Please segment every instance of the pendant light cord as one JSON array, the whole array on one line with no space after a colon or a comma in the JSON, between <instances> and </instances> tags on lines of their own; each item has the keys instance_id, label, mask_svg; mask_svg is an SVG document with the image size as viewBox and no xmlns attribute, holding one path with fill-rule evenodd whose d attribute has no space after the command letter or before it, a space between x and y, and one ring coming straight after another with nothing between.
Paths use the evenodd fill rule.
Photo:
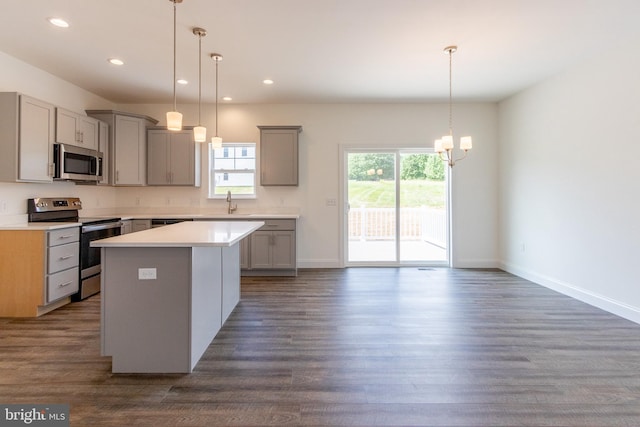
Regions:
<instances>
[{"instance_id":1,"label":"pendant light cord","mask_svg":"<svg viewBox=\"0 0 640 427\"><path fill-rule=\"evenodd\" d=\"M218 137L218 65L219 61L217 59L215 65L216 69L215 76L215 116L216 120L215 125L215 136Z\"/></svg>"},{"instance_id":2,"label":"pendant light cord","mask_svg":"<svg viewBox=\"0 0 640 427\"><path fill-rule=\"evenodd\" d=\"M199 83L198 94L199 98L198 99L198 126L201 126L201 73L202 51L201 47L202 35L201 33L198 34L199 40L199 75L198 79Z\"/></svg>"},{"instance_id":3,"label":"pendant light cord","mask_svg":"<svg viewBox=\"0 0 640 427\"><path fill-rule=\"evenodd\" d=\"M453 51L449 49L449 121L450 135L453 136L452 131L452 57Z\"/></svg>"},{"instance_id":4,"label":"pendant light cord","mask_svg":"<svg viewBox=\"0 0 640 427\"><path fill-rule=\"evenodd\" d=\"M173 0L173 56L173 99L174 107L173 111L177 111L176 92L176 2L177 1Z\"/></svg>"}]
</instances>

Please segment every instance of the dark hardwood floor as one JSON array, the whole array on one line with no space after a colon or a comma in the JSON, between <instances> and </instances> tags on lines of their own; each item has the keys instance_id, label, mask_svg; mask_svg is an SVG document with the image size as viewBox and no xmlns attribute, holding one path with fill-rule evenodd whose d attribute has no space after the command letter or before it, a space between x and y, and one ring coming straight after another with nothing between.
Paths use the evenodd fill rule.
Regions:
<instances>
[{"instance_id":1,"label":"dark hardwood floor","mask_svg":"<svg viewBox=\"0 0 640 427\"><path fill-rule=\"evenodd\" d=\"M340 270L301 270L298 278L243 278L242 300L191 375L118 375L110 373L110 358L99 356L99 296L67 306L36 319L0 319L0 403L69 403L72 426L100 426L335 425L381 426L640 426L640 326L498 270L461 270L402 268L361 268Z\"/></svg>"}]
</instances>

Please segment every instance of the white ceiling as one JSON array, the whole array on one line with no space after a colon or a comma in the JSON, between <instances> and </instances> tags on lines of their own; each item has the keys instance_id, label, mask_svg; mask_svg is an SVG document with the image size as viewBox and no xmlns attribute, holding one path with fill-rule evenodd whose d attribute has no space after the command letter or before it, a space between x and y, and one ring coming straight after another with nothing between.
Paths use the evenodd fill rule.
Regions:
<instances>
[{"instance_id":1,"label":"white ceiling","mask_svg":"<svg viewBox=\"0 0 640 427\"><path fill-rule=\"evenodd\" d=\"M214 102L214 64L208 55L215 51L225 56L219 67L219 96L232 95L234 103L434 102L448 98L448 59L442 48L455 43L460 48L453 58L453 91L455 100L498 101L560 71L575 62L640 37L640 0L185 0L177 6L177 75L189 79L189 86L178 86L178 102L198 102L198 39L191 31L196 26L205 28L209 34L203 38L203 102ZM172 103L173 2L166 0L6 0L0 16L0 50L117 103ZM72 25L65 30L49 25L47 17L63 17ZM106 63L109 57L122 58L126 64L120 68ZM260 82L269 77L276 83L267 87Z\"/></svg>"}]
</instances>

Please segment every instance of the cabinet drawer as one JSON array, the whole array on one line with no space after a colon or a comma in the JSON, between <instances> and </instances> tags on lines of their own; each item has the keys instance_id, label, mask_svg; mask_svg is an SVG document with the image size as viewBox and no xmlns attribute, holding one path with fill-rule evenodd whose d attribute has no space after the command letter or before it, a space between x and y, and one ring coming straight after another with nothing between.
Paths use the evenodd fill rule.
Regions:
<instances>
[{"instance_id":1,"label":"cabinet drawer","mask_svg":"<svg viewBox=\"0 0 640 427\"><path fill-rule=\"evenodd\" d=\"M48 233L48 246L54 246L79 241L79 227L72 227L68 228L50 231Z\"/></svg>"},{"instance_id":2,"label":"cabinet drawer","mask_svg":"<svg viewBox=\"0 0 640 427\"><path fill-rule=\"evenodd\" d=\"M292 219L264 219L264 225L259 230L265 231L288 230L295 230L296 220Z\"/></svg>"},{"instance_id":3,"label":"cabinet drawer","mask_svg":"<svg viewBox=\"0 0 640 427\"><path fill-rule=\"evenodd\" d=\"M76 267L48 276L47 281L47 304L58 299L68 296L77 292L79 288L79 272L78 267Z\"/></svg>"},{"instance_id":4,"label":"cabinet drawer","mask_svg":"<svg viewBox=\"0 0 640 427\"><path fill-rule=\"evenodd\" d=\"M66 244L48 248L48 267L47 272L50 274L73 267L77 267L79 264L79 245L78 241L73 243Z\"/></svg>"}]
</instances>

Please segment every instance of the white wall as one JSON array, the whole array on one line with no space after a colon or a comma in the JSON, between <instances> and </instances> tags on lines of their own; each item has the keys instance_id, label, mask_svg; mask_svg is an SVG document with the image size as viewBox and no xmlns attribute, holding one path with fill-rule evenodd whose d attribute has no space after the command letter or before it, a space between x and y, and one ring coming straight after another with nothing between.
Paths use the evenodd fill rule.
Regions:
<instances>
[{"instance_id":1,"label":"white wall","mask_svg":"<svg viewBox=\"0 0 640 427\"><path fill-rule=\"evenodd\" d=\"M114 104L91 93L77 87L48 73L0 52L0 92L19 92L74 111L82 112L86 109L95 108L114 108ZM77 186L71 183L58 182L50 184L24 183L6 183L0 182L0 223L8 223L23 219L26 212L26 199L36 197L56 197L75 196L80 197L86 209L91 212L115 207L115 189L109 187Z\"/></svg>"},{"instance_id":2,"label":"white wall","mask_svg":"<svg viewBox=\"0 0 640 427\"><path fill-rule=\"evenodd\" d=\"M272 209L293 209L301 214L298 255L300 267L337 267L342 265L340 254L341 237L340 222L342 206L326 206L326 198L340 199L340 148L341 144L378 146L384 144L431 147L434 139L447 132L448 122L448 108L446 104L421 105L417 104L301 104L297 105L219 105L219 134L227 142L259 142L259 131L256 125L302 125L299 153L300 163L299 187L257 187L258 197L256 201L238 200L239 212ZM457 267L489 267L497 265L497 224L496 217L497 195L497 173L495 164L497 141L497 106L493 104L455 105L454 118L454 130L458 135L467 134L473 135L475 145L468 158L454 168L453 186L453 202L457 213L454 219L455 225L454 260ZM141 188L117 189L118 204L122 206L134 206L137 200L154 205L161 209L183 203L194 205L197 201L201 208L224 210L226 205L222 200L206 200L207 191L204 185L201 189ZM170 105L121 105L120 109L145 114L160 120L159 126L165 124L164 115ZM185 125L194 124L197 117L197 106L179 106ZM205 105L203 109L203 124L211 131L214 127L213 105ZM203 174L203 184L208 180Z\"/></svg>"},{"instance_id":3,"label":"white wall","mask_svg":"<svg viewBox=\"0 0 640 427\"><path fill-rule=\"evenodd\" d=\"M640 46L636 44L592 59L501 103L499 107L500 161L499 191L500 253L503 267L507 270L640 323L640 290L636 265L640 251L640 228L637 224L640 211L640 117Z\"/></svg>"},{"instance_id":4,"label":"white wall","mask_svg":"<svg viewBox=\"0 0 640 427\"><path fill-rule=\"evenodd\" d=\"M298 242L299 267L337 267L342 266L340 218L342 206L326 206L326 198L340 199L340 146L344 144L364 146L386 144L432 146L433 140L448 131L448 108L446 104L346 104L320 105L221 105L219 115L219 134L227 141L259 141L258 125L303 125L303 131L300 137L300 185L296 187L259 187L257 200L238 200L239 211L273 210L294 211L301 214ZM460 104L454 108L454 130L457 135L469 134L474 137L474 147L468 158L453 169L454 232L454 261L456 267L490 267L498 264L496 208L497 204L497 176L495 163L497 144L497 104ZM145 208L157 212L174 212L179 209L195 211L224 211L224 200L207 200L206 151L203 147L203 184L201 188L142 187L122 188L83 186L58 182L50 184L0 183L0 223L13 221L16 216L24 216L27 198L38 196L79 196L83 201L86 215L114 210L123 212ZM86 109L113 109L145 114L160 120L159 126L165 124L165 113L170 105L115 105L45 72L0 52L0 91L17 91L69 109L81 112ZM185 116L185 125L194 124L197 118L197 105L178 105ZM203 123L211 132L214 127L214 105L203 105Z\"/></svg>"}]
</instances>

